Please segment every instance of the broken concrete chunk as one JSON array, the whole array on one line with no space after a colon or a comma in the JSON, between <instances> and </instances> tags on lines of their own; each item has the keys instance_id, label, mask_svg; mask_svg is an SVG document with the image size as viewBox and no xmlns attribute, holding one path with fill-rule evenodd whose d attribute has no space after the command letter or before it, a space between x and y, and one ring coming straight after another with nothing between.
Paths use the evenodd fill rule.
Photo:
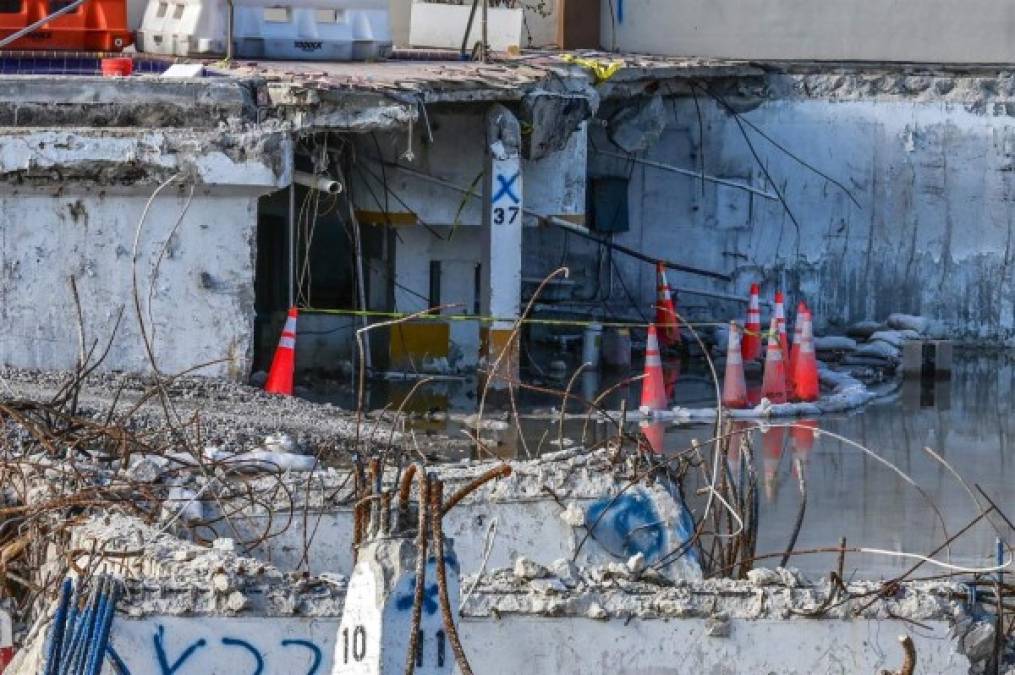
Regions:
<instances>
[{"instance_id":1,"label":"broken concrete chunk","mask_svg":"<svg viewBox=\"0 0 1015 675\"><path fill-rule=\"evenodd\" d=\"M995 629L993 624L986 622L980 622L975 624L961 636L959 651L968 657L973 663L985 660L993 654Z\"/></svg>"},{"instance_id":2,"label":"broken concrete chunk","mask_svg":"<svg viewBox=\"0 0 1015 675\"><path fill-rule=\"evenodd\" d=\"M915 331L921 334L925 333L928 327L929 322L926 317L897 313L893 313L888 317L887 322L889 327L900 330L906 329Z\"/></svg>"},{"instance_id":3,"label":"broken concrete chunk","mask_svg":"<svg viewBox=\"0 0 1015 675\"><path fill-rule=\"evenodd\" d=\"M572 561L565 559L559 559L550 564L550 572L562 581L567 586L572 587L578 584L578 567Z\"/></svg>"},{"instance_id":4,"label":"broken concrete chunk","mask_svg":"<svg viewBox=\"0 0 1015 675\"><path fill-rule=\"evenodd\" d=\"M627 560L626 565L628 570L633 576L637 577L645 570L646 566L645 556L639 552Z\"/></svg>"},{"instance_id":5,"label":"broken concrete chunk","mask_svg":"<svg viewBox=\"0 0 1015 675\"><path fill-rule=\"evenodd\" d=\"M762 586L774 585L781 582L781 578L778 572L767 568L760 567L748 571L747 576L749 581L755 585Z\"/></svg>"},{"instance_id":6,"label":"broken concrete chunk","mask_svg":"<svg viewBox=\"0 0 1015 675\"><path fill-rule=\"evenodd\" d=\"M778 567L776 570L782 583L789 588L795 588L809 585L809 581L803 576L797 568L786 568Z\"/></svg>"},{"instance_id":7,"label":"broken concrete chunk","mask_svg":"<svg viewBox=\"0 0 1015 675\"><path fill-rule=\"evenodd\" d=\"M586 616L591 619L598 620L605 620L609 618L608 612L597 602L592 602L586 611Z\"/></svg>"},{"instance_id":8,"label":"broken concrete chunk","mask_svg":"<svg viewBox=\"0 0 1015 675\"><path fill-rule=\"evenodd\" d=\"M154 483L160 479L162 471L162 465L152 458L144 457L132 465L127 472L128 477L133 481L144 483Z\"/></svg>"},{"instance_id":9,"label":"broken concrete chunk","mask_svg":"<svg viewBox=\"0 0 1015 675\"><path fill-rule=\"evenodd\" d=\"M247 604L247 599L245 595L238 591L234 591L227 596L226 607L231 611L238 612L245 608Z\"/></svg>"},{"instance_id":10,"label":"broken concrete chunk","mask_svg":"<svg viewBox=\"0 0 1015 675\"><path fill-rule=\"evenodd\" d=\"M548 576L549 572L544 566L523 556L516 559L514 567L514 574L518 579L527 580L542 578Z\"/></svg>"},{"instance_id":11,"label":"broken concrete chunk","mask_svg":"<svg viewBox=\"0 0 1015 675\"><path fill-rule=\"evenodd\" d=\"M567 592L568 588L560 579L552 578L546 579L536 579L529 582L529 586L534 592L546 595L554 595Z\"/></svg>"},{"instance_id":12,"label":"broken concrete chunk","mask_svg":"<svg viewBox=\"0 0 1015 675\"><path fill-rule=\"evenodd\" d=\"M584 509L576 503L572 501L560 515L561 519L570 526L576 528L585 525L586 517Z\"/></svg>"}]
</instances>

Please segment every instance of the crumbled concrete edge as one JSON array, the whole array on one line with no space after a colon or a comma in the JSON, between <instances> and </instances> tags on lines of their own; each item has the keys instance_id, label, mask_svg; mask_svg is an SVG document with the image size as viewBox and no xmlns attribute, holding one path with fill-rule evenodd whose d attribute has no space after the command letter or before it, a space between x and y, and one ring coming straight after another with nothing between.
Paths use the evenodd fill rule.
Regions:
<instances>
[{"instance_id":1,"label":"crumbled concrete edge","mask_svg":"<svg viewBox=\"0 0 1015 675\"><path fill-rule=\"evenodd\" d=\"M97 550L102 561L97 570L120 577L126 586L120 610L134 619L154 615L186 616L341 617L348 580L339 575L308 576L302 573L286 573L267 563L235 553L233 540L219 539L209 548L196 545L160 531L131 516L111 512L91 518L72 532L71 549L78 552ZM76 562L81 569L88 569L90 553L79 553Z\"/></svg>"},{"instance_id":2,"label":"crumbled concrete edge","mask_svg":"<svg viewBox=\"0 0 1015 675\"><path fill-rule=\"evenodd\" d=\"M525 565L513 570L496 570L478 579L471 577L462 580L463 588L471 589L462 610L462 617L479 618L513 615L560 617L664 619L726 617L730 619L761 620L848 619L899 619L925 622L940 621L953 625L968 618L964 603L966 592L961 584L944 582L903 582L891 596L878 595L884 585L875 581L856 581L847 585L848 592L856 597L845 601L836 589L828 581L814 585L793 569L754 569L749 580L712 579L701 581L673 581L648 568L622 563L580 568L562 559L534 576Z\"/></svg>"}]
</instances>

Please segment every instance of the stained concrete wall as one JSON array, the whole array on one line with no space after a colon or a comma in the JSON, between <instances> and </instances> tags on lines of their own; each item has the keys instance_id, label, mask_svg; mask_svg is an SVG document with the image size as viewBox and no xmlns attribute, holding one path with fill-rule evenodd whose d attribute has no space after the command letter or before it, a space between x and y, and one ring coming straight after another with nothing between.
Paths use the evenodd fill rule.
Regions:
<instances>
[{"instance_id":1,"label":"stained concrete wall","mask_svg":"<svg viewBox=\"0 0 1015 675\"><path fill-rule=\"evenodd\" d=\"M845 2L827 3L804 0L640 0L602 0L602 46L620 51L684 56L704 56L746 59L770 59L933 62L938 63L1005 63L1015 61L1015 47L1010 38L1015 30L1015 8L1003 0L900 0L888 3L877 0L850 0Z\"/></svg>"},{"instance_id":2,"label":"stained concrete wall","mask_svg":"<svg viewBox=\"0 0 1015 675\"><path fill-rule=\"evenodd\" d=\"M744 126L705 93L667 99L663 134L643 155L649 159L743 183L784 197L793 218L780 201L590 152L589 176L629 176L630 231L617 236L617 242L679 262L731 275L731 283L671 272L668 280L675 286L746 296L750 282L759 281L768 300L778 285L789 291L792 306L802 296L815 308L818 330L839 329L862 318L884 319L891 311L923 314L943 322L936 330L967 339L999 341L1015 340L1012 197L1015 192L1015 120L1010 114L1014 84L1009 76L976 77L875 72L862 74L843 72L814 75L771 75L760 87L743 83L746 95L726 94L743 113ZM617 315L634 315L632 303L649 313L656 291L652 266L618 254L609 303ZM529 232L526 275L552 269L560 260L560 233ZM681 293L677 303L693 318L704 320L742 318L744 306ZM595 248L570 237L568 261L578 272L594 270ZM601 127L589 137L595 148L614 150ZM619 277L635 297L630 303Z\"/></svg>"},{"instance_id":3,"label":"stained concrete wall","mask_svg":"<svg viewBox=\"0 0 1015 675\"><path fill-rule=\"evenodd\" d=\"M102 355L122 307L124 315L101 368L140 372L152 371L135 307L134 286L158 367L163 373L177 373L211 361L198 374L239 378L248 375L253 341L254 295L254 254L258 196L290 182L292 147L285 134L165 129L4 129L0 131L0 363L24 368L61 369L74 367L80 353L77 317L69 280L75 278L80 295L86 353L95 344L94 358ZM152 204L142 224L141 217L150 198ZM155 198L151 197L160 184L167 186Z\"/></svg>"},{"instance_id":4,"label":"stained concrete wall","mask_svg":"<svg viewBox=\"0 0 1015 675\"><path fill-rule=\"evenodd\" d=\"M110 370L151 371L133 302L133 244L142 212L151 190L108 193L69 185L61 194L5 189L0 192L0 362L19 367L50 369L73 368L79 355L78 323L69 279L75 278L83 309L85 351L97 343L95 358L103 353L122 308L122 319L102 368ZM141 231L137 271L138 292L157 363L165 373L178 372L206 362L218 362L201 370L200 374L240 377L248 372L253 333L253 268L256 197L216 194L201 187L187 209L187 189L172 188L155 200Z\"/></svg>"},{"instance_id":5,"label":"stained concrete wall","mask_svg":"<svg viewBox=\"0 0 1015 675\"><path fill-rule=\"evenodd\" d=\"M922 672L965 674L970 666L965 658L954 654L946 623L933 622L917 634L903 621L773 620L733 621L730 637L710 637L703 619L604 621L580 618L541 618L526 616L506 616L499 620L462 620L463 640L475 662L495 664L482 672L545 675L560 673L619 673L644 675L670 673L730 674L741 673L821 673L831 675L879 672L902 663L901 649L896 638L901 634L913 635Z\"/></svg>"}]
</instances>

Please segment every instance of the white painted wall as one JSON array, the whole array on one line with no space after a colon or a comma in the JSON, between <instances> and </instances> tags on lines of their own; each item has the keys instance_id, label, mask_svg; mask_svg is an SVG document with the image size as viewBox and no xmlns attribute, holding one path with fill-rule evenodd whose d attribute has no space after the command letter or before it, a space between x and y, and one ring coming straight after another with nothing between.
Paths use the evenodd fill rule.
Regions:
<instances>
[{"instance_id":1,"label":"white painted wall","mask_svg":"<svg viewBox=\"0 0 1015 675\"><path fill-rule=\"evenodd\" d=\"M930 631L900 621L838 620L733 620L730 637L707 637L703 619L602 621L573 617L546 618L527 615L507 615L499 619L462 618L459 626L464 648L476 671L491 675L556 675L611 672L638 675L673 673L732 674L777 673L790 675L871 673L900 666L902 655L896 636L907 633L914 639L921 672L966 675L969 661L956 654L945 623L929 622ZM262 675L327 675L331 670L339 623L337 619L195 617L153 617L140 620L117 618L113 625L112 644L133 675L229 675L257 671L252 648L263 659ZM155 640L161 625L164 656L172 666L188 647L199 645L174 671L160 668ZM314 650L302 645L282 645L282 640L304 640L319 648L324 656L318 668L312 670ZM107 663L102 675L116 675ZM239 646L234 640L241 640L251 647Z\"/></svg>"},{"instance_id":2,"label":"white painted wall","mask_svg":"<svg viewBox=\"0 0 1015 675\"><path fill-rule=\"evenodd\" d=\"M103 352L121 307L124 315L103 368L107 370L150 371L133 303L132 276L133 244L141 214L153 188L145 186L132 191L107 192L82 185L67 185L59 194L6 187L0 189L0 362L13 366L49 369L73 368L79 352L76 314L69 279L76 278L84 316L86 351L97 341L96 356ZM207 375L242 377L248 372L253 333L253 273L256 194L233 191L226 195L221 188L199 187L185 213L188 190L172 187L156 199L142 228L137 266L138 289L149 330L159 368L170 374L210 361L221 361L198 372ZM152 274L161 255L157 277Z\"/></svg>"},{"instance_id":3,"label":"white painted wall","mask_svg":"<svg viewBox=\"0 0 1015 675\"><path fill-rule=\"evenodd\" d=\"M705 675L754 675L759 673L845 675L880 672L885 668L897 669L902 663L902 652L896 636L910 633L916 645L920 672L965 675L970 667L966 658L953 654L953 643L948 637L948 626L937 621L930 624L931 630L912 630L912 625L899 621L781 620L734 620L729 638L706 636L703 619L603 621L581 618L545 618L526 615L507 615L498 620L464 619L462 625L463 642L471 661L488 665L479 672L495 674L522 673L529 675L596 673L623 673L627 675L656 675L690 673Z\"/></svg>"},{"instance_id":4,"label":"white painted wall","mask_svg":"<svg viewBox=\"0 0 1015 675\"><path fill-rule=\"evenodd\" d=\"M558 0L521 0L518 4L523 10L523 18L520 35L522 48L536 48L554 46L556 39L556 28L559 4ZM389 0L389 6L392 36L396 46L405 47L410 45L411 10L415 0ZM455 49L460 48L464 27L456 33L457 39L452 43ZM471 2L467 3L471 8Z\"/></svg>"},{"instance_id":5,"label":"white painted wall","mask_svg":"<svg viewBox=\"0 0 1015 675\"><path fill-rule=\"evenodd\" d=\"M705 56L747 59L772 59L986 63L1006 63L1015 60L1015 47L1010 38L1015 28L1015 8L1003 0L898 0L890 3L877 0L852 0L834 3L818 3L805 0L636 0L602 0L602 46L622 51L680 56Z\"/></svg>"}]
</instances>

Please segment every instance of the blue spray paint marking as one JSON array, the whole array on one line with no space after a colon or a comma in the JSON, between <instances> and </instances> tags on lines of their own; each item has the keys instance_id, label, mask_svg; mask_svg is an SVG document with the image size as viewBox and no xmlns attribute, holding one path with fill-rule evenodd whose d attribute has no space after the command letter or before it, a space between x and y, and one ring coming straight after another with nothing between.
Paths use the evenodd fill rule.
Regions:
<instances>
[{"instance_id":1,"label":"blue spray paint marking","mask_svg":"<svg viewBox=\"0 0 1015 675\"><path fill-rule=\"evenodd\" d=\"M667 537L666 526L660 517L651 498L644 493L636 492L622 495L616 499L602 499L592 504L587 511L585 527L592 530L591 535L607 552L617 557L628 558L640 552L650 563L665 553L664 549Z\"/></svg>"},{"instance_id":2,"label":"blue spray paint marking","mask_svg":"<svg viewBox=\"0 0 1015 675\"><path fill-rule=\"evenodd\" d=\"M414 590L416 582L416 575L414 574L408 577L408 592L403 591L396 596L396 608L400 611L406 611L412 608L414 601ZM437 599L439 590L436 582L426 585L424 592L423 605L423 610L429 615L433 615L438 610L438 604Z\"/></svg>"},{"instance_id":3,"label":"blue spray paint marking","mask_svg":"<svg viewBox=\"0 0 1015 675\"><path fill-rule=\"evenodd\" d=\"M312 642L307 640L287 639L281 642L282 647L295 646L300 646L308 649L312 651L314 659L313 663L307 675L315 675L320 667L322 660L322 653L320 648Z\"/></svg>"},{"instance_id":4,"label":"blue spray paint marking","mask_svg":"<svg viewBox=\"0 0 1015 675\"><path fill-rule=\"evenodd\" d=\"M617 0L617 21L622 24L624 20L624 0Z\"/></svg>"},{"instance_id":5,"label":"blue spray paint marking","mask_svg":"<svg viewBox=\"0 0 1015 675\"><path fill-rule=\"evenodd\" d=\"M514 185L521 173L517 171L514 175L508 178L502 175L497 175L496 178L499 185L498 191L493 198L494 204L501 199L505 195L511 199L514 204L520 204L520 197L515 194L514 189Z\"/></svg>"},{"instance_id":6,"label":"blue spray paint marking","mask_svg":"<svg viewBox=\"0 0 1015 675\"><path fill-rule=\"evenodd\" d=\"M167 659L164 647L164 636L165 630L163 626L159 625L154 636L154 644L159 665L161 671L161 675L173 675L182 665L186 660L190 658L197 649L204 647L207 643L205 639L200 639L187 647L176 661L170 666Z\"/></svg>"},{"instance_id":7,"label":"blue spray paint marking","mask_svg":"<svg viewBox=\"0 0 1015 675\"><path fill-rule=\"evenodd\" d=\"M258 650L251 644L243 640L234 638L224 637L221 641L223 645L240 647L248 651L254 657L256 665L252 675L262 675L264 667L264 661L262 656Z\"/></svg>"},{"instance_id":8,"label":"blue spray paint marking","mask_svg":"<svg viewBox=\"0 0 1015 675\"><path fill-rule=\"evenodd\" d=\"M117 675L131 675L130 670L122 659L112 646L113 645L107 645L107 654L112 665Z\"/></svg>"},{"instance_id":9,"label":"blue spray paint marking","mask_svg":"<svg viewBox=\"0 0 1015 675\"><path fill-rule=\"evenodd\" d=\"M438 609L438 596L439 592L436 580L436 560L432 558L427 562L426 579L435 581L426 585L424 591L423 610L429 615L435 614ZM395 608L400 611L408 611L413 606L416 580L416 575L412 574L399 582L395 589ZM448 554L445 558L445 565L457 573L459 570L459 563L456 556Z\"/></svg>"},{"instance_id":10,"label":"blue spray paint marking","mask_svg":"<svg viewBox=\"0 0 1015 675\"><path fill-rule=\"evenodd\" d=\"M170 667L164 649L165 629L160 624L154 636L155 649L160 671L159 675L171 675L181 668L197 649L207 646L207 640L201 639L190 645ZM306 675L317 675L323 661L323 656L321 648L311 641L302 639L285 639L281 641L282 647L296 646L310 650L314 659ZM223 637L221 643L228 647L239 647L249 652L255 658L255 669L252 675L263 675L265 668L264 658L258 649L248 642L235 638ZM122 658L115 650L112 645L108 645L106 651L110 662L116 675L131 675L131 671ZM287 669L278 672L289 672Z\"/></svg>"}]
</instances>

